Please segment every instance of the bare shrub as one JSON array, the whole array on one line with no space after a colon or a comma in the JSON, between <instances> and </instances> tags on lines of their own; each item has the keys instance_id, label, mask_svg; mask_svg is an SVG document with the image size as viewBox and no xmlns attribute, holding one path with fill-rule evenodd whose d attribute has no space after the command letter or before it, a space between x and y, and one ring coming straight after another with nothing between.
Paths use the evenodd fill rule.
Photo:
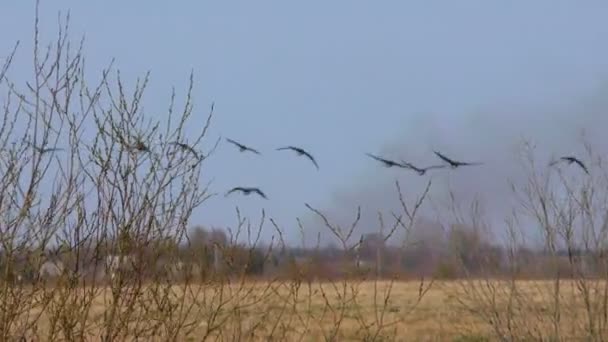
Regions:
<instances>
[{"instance_id":1,"label":"bare shrub","mask_svg":"<svg viewBox=\"0 0 608 342\"><path fill-rule=\"evenodd\" d=\"M313 336L335 341L345 337L372 340L399 337L397 327L417 307L433 282L421 277L416 298L408 303L392 301L392 292L402 270L402 256L408 246L389 246L386 242L399 229L408 236L432 183L410 204L396 182L401 213L378 213L378 233L360 237L355 234L362 211L359 207L351 225L344 227L334 223L321 210L305 205L337 240L338 246L288 247L283 240L284 228L263 210L258 221L245 218L236 207L236 225L218 228L190 227L192 212L215 194L201 176L220 141L209 139L215 105L204 116L195 114L192 73L184 96L173 90L168 98L168 107L161 119L151 120L144 108L146 88L152 77L149 73L129 84L110 61L105 69L91 77L87 72L83 53L84 39L74 46L69 37L69 16L60 19L56 38L46 46L39 30L39 15L36 6L32 81L10 79L8 71L20 51L17 44L0 69L0 88L3 95L0 133L0 340L117 340L252 339L301 340ZM275 231L271 242L261 242L261 231L267 227ZM297 220L302 235L307 229ZM185 127L199 127L195 133Z\"/></svg>"},{"instance_id":2,"label":"bare shrub","mask_svg":"<svg viewBox=\"0 0 608 342\"><path fill-rule=\"evenodd\" d=\"M397 331L392 329L413 311L420 302L432 285L432 281L426 283L424 278L420 278L418 298L409 305L405 303L392 303L391 296L396 277L387 276L384 268L385 262L384 256L385 242L394 234L397 229L403 229L406 241L419 209L427 196L431 185L430 180L426 187L413 204L407 204L398 181L396 184L397 193L401 207L402 213L398 214L391 212L393 223L387 226L383 213L378 212L378 233L374 234L362 235L358 242L349 242L354 240L354 233L361 216L360 207L351 225L346 227L332 223L328 217L320 211L308 205L305 205L321 219L325 226L338 240L342 251L342 260L341 269L351 274L341 274L339 280L330 282L328 286L319 285L318 289L324 300L325 309L321 315L314 318L323 334L325 340L334 340L340 337L339 333L346 318L353 314L355 318L360 332L357 336L363 340L394 339L398 336ZM365 309L361 302L363 284L370 284L366 280L368 272L361 272L362 264L362 257L366 260L374 260L372 279L372 315ZM330 297L337 297L337 304L330 301ZM389 282L383 282L387 277ZM309 288L313 285L308 283Z\"/></svg>"},{"instance_id":3,"label":"bare shrub","mask_svg":"<svg viewBox=\"0 0 608 342\"><path fill-rule=\"evenodd\" d=\"M522 164L528 176L526 184L520 185L512 184L512 193L518 204L506 219L503 227L491 227L476 202L466 216L454 205L452 220L466 223L471 228L466 236L460 233L460 246L453 255L467 279L459 284L458 290L451 290L461 306L468 309L487 325L497 338L509 340L530 338L556 340L580 339L605 340L606 333L608 292L606 273L605 253L608 201L608 184L601 157L594 153L589 145L584 143L586 153L584 159L590 169L590 176L580 169L551 167L536 161L534 145L524 143ZM477 232L505 231L500 251L488 252L486 242L483 254ZM473 261L470 253L475 253L482 258Z\"/></svg>"},{"instance_id":4,"label":"bare shrub","mask_svg":"<svg viewBox=\"0 0 608 342\"><path fill-rule=\"evenodd\" d=\"M9 79L7 71L18 51L14 50L1 70L0 85L4 90L2 126L0 130L2 180L0 205L3 220L0 235L2 255L0 290L0 332L4 340L22 337L50 340L63 339L81 339L100 335L106 340L153 336L175 339L187 330L192 305L188 296L189 277L185 276L180 284L170 280L168 273L156 272L158 264L176 264L191 212L211 195L207 188L200 186L200 169L213 150L213 144L204 152L194 152L205 141L212 113L195 138L187 139L184 132L185 123L192 119L192 79L182 108L178 111L173 92L165 125L145 119L142 103L149 75L138 81L130 92L111 64L101 74L100 81L92 86L86 80L82 41L75 47L69 40L69 16L61 21L56 41L46 46L41 43L37 12L34 42L34 81L23 83ZM191 152L172 143L179 142L193 147Z\"/></svg>"}]
</instances>

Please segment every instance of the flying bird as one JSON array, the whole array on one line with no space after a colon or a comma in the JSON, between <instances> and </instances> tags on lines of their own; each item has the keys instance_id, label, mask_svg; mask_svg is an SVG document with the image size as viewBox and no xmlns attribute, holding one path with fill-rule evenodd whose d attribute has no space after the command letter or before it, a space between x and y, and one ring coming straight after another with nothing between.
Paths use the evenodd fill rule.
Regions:
<instances>
[{"instance_id":1,"label":"flying bird","mask_svg":"<svg viewBox=\"0 0 608 342\"><path fill-rule=\"evenodd\" d=\"M384 164L385 167L390 167L388 168L395 166L403 168L406 168L406 166L401 164L394 161L379 157L369 153L366 153L366 155Z\"/></svg>"},{"instance_id":2,"label":"flying bird","mask_svg":"<svg viewBox=\"0 0 608 342\"><path fill-rule=\"evenodd\" d=\"M149 152L151 151L147 145L142 141L141 140L137 140L134 145L129 145L125 143L123 143L127 149L132 150L139 152Z\"/></svg>"},{"instance_id":3,"label":"flying bird","mask_svg":"<svg viewBox=\"0 0 608 342\"><path fill-rule=\"evenodd\" d=\"M190 145L176 141L169 144L176 146L177 146L183 150L187 151L191 153L195 156L195 158L200 160L199 154L193 149Z\"/></svg>"},{"instance_id":4,"label":"flying bird","mask_svg":"<svg viewBox=\"0 0 608 342\"><path fill-rule=\"evenodd\" d=\"M261 153L255 149L252 148L247 146L228 138L226 138L226 141L233 144L239 148L240 152L243 152L250 151L256 154L260 155Z\"/></svg>"},{"instance_id":5,"label":"flying bird","mask_svg":"<svg viewBox=\"0 0 608 342\"><path fill-rule=\"evenodd\" d=\"M589 172L587 168L584 163L577 158L573 156L563 156L557 160L550 163L549 166L553 166L558 163L561 162L566 162L570 165L574 163L584 170L585 173L589 174Z\"/></svg>"},{"instance_id":6,"label":"flying bird","mask_svg":"<svg viewBox=\"0 0 608 342\"><path fill-rule=\"evenodd\" d=\"M298 155L299 156L305 156L314 164L317 169L319 169L319 167L316 161L312 155L303 149L298 147L290 146L285 147L277 148L277 151L284 150L290 150L295 151Z\"/></svg>"},{"instance_id":7,"label":"flying bird","mask_svg":"<svg viewBox=\"0 0 608 342\"><path fill-rule=\"evenodd\" d=\"M41 154L47 153L49 152L53 152L64 151L64 149L62 148L45 148L35 147L36 150Z\"/></svg>"},{"instance_id":8,"label":"flying bird","mask_svg":"<svg viewBox=\"0 0 608 342\"><path fill-rule=\"evenodd\" d=\"M37 151L41 154L52 152L64 151L64 149L62 148L45 148L37 146L32 143L27 142L25 143L33 147Z\"/></svg>"},{"instance_id":9,"label":"flying bird","mask_svg":"<svg viewBox=\"0 0 608 342\"><path fill-rule=\"evenodd\" d=\"M452 168L456 168L460 166L465 166L482 165L482 163L478 162L462 162L453 160L447 157L441 153L436 151L433 152L441 159L449 164Z\"/></svg>"},{"instance_id":10,"label":"flying bird","mask_svg":"<svg viewBox=\"0 0 608 342\"><path fill-rule=\"evenodd\" d=\"M246 196L251 194L252 193L256 193L260 196L265 199L267 199L267 197L259 188L251 187L234 187L234 188L227 192L225 196L225 197L234 192L238 191L242 192Z\"/></svg>"},{"instance_id":11,"label":"flying bird","mask_svg":"<svg viewBox=\"0 0 608 342\"><path fill-rule=\"evenodd\" d=\"M410 163L406 162L402 160L402 164L407 167L415 171L420 175L425 175L425 174L428 170L435 169L439 169L447 167L444 165L435 165L422 168L417 167Z\"/></svg>"}]
</instances>

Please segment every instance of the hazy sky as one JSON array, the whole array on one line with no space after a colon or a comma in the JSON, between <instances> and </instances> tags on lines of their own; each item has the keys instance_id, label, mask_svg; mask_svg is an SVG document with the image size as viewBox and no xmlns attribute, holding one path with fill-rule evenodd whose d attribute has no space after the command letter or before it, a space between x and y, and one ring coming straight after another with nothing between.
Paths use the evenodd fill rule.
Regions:
<instances>
[{"instance_id":1,"label":"hazy sky","mask_svg":"<svg viewBox=\"0 0 608 342\"><path fill-rule=\"evenodd\" d=\"M570 145L582 127L599 133L608 126L607 102L608 32L608 2L604 1L369 1L308 1L299 3L280 1L103 1L91 2L75 1L45 1L41 7L42 26L53 30L42 37L47 42L56 28L58 11L71 10L72 38L76 41L85 33L88 72L94 77L113 57L126 80L153 71L145 103L146 112L161 118L166 111L172 85L184 95L190 70L196 71L195 110L202 126L211 101L216 101L216 116L210 141L220 136L235 138L262 151L263 157L239 154L232 146L223 143L206 170L205 179L215 178L214 190L222 192L235 185L260 186L271 199L267 202L251 196L217 197L195 212L192 223L223 226L235 223L234 210L237 205L254 220L263 206L281 225L294 226L296 216L307 218L304 202L333 212L337 218L352 216L356 205L360 203L371 226L375 210L395 201L392 185L397 174L406 189L418 189L425 178L381 168L363 154L369 152L405 158L419 164L436 163L431 149L438 148L457 158L486 161L489 165L474 171L434 172L438 187L448 181L466 195L478 192L493 194L495 206L502 206L499 186L510 173L507 153L521 135L534 135L549 153L568 153L578 150ZM11 78L29 75L34 12L34 1L13 1L4 3L0 12L0 56L5 56L17 38L23 41ZM299 145L314 153L321 167L318 173L310 163L289 153L272 151L284 144Z\"/></svg>"}]
</instances>

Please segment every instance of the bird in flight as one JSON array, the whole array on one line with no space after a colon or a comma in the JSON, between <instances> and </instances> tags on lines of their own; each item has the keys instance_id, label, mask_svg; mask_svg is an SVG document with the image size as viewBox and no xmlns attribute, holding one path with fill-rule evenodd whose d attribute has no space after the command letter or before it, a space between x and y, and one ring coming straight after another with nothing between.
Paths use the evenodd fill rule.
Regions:
<instances>
[{"instance_id":1,"label":"bird in flight","mask_svg":"<svg viewBox=\"0 0 608 342\"><path fill-rule=\"evenodd\" d=\"M406 168L406 166L401 164L394 161L379 157L369 153L366 153L366 155L384 164L385 167L391 167L395 166L403 168Z\"/></svg>"},{"instance_id":2,"label":"bird in flight","mask_svg":"<svg viewBox=\"0 0 608 342\"><path fill-rule=\"evenodd\" d=\"M267 197L259 188L251 187L234 187L234 188L227 192L225 196L225 197L234 192L238 191L242 192L246 196L251 194L252 193L256 193L260 196L265 199L267 199Z\"/></svg>"},{"instance_id":3,"label":"bird in flight","mask_svg":"<svg viewBox=\"0 0 608 342\"><path fill-rule=\"evenodd\" d=\"M433 152L441 159L449 164L452 168L456 168L460 166L466 166L481 165L484 163L476 162L462 162L453 160L447 157L441 153L437 151Z\"/></svg>"},{"instance_id":4,"label":"bird in flight","mask_svg":"<svg viewBox=\"0 0 608 342\"><path fill-rule=\"evenodd\" d=\"M199 154L193 149L190 145L176 141L169 144L176 146L177 146L183 150L187 151L191 153L195 156L195 158L200 160Z\"/></svg>"},{"instance_id":5,"label":"bird in flight","mask_svg":"<svg viewBox=\"0 0 608 342\"><path fill-rule=\"evenodd\" d=\"M319 167L316 161L312 155L303 149L298 147L291 146L287 146L285 147L277 148L277 151L284 150L290 150L294 151L300 156L305 156L314 164L317 169L319 169Z\"/></svg>"},{"instance_id":6,"label":"bird in flight","mask_svg":"<svg viewBox=\"0 0 608 342\"><path fill-rule=\"evenodd\" d=\"M439 169L447 167L444 165L435 165L422 168L417 167L410 163L406 162L402 160L402 164L407 167L415 171L420 175L422 176L423 175L429 170L434 169Z\"/></svg>"},{"instance_id":7,"label":"bird in flight","mask_svg":"<svg viewBox=\"0 0 608 342\"><path fill-rule=\"evenodd\" d=\"M37 146L32 143L26 143L33 147L37 151L41 154L44 154L49 152L53 152L64 151L64 149L62 148L45 148Z\"/></svg>"},{"instance_id":8,"label":"bird in flight","mask_svg":"<svg viewBox=\"0 0 608 342\"><path fill-rule=\"evenodd\" d=\"M64 149L62 148L45 148L35 147L36 150L41 154L47 153L49 152L53 152L64 151Z\"/></svg>"},{"instance_id":9,"label":"bird in flight","mask_svg":"<svg viewBox=\"0 0 608 342\"><path fill-rule=\"evenodd\" d=\"M226 141L233 144L239 148L240 152L250 151L256 154L260 155L261 153L255 149L252 148L235 141L229 138L226 138Z\"/></svg>"},{"instance_id":10,"label":"bird in flight","mask_svg":"<svg viewBox=\"0 0 608 342\"><path fill-rule=\"evenodd\" d=\"M129 145L125 143L123 143L127 149L132 150L138 152L151 152L151 151L147 145L142 141L138 139L133 145Z\"/></svg>"},{"instance_id":11,"label":"bird in flight","mask_svg":"<svg viewBox=\"0 0 608 342\"><path fill-rule=\"evenodd\" d=\"M587 168L584 163L577 158L573 156L563 156L557 160L550 163L550 166L553 166L560 162L566 162L570 165L574 163L576 164L583 169L585 173L589 174L589 172Z\"/></svg>"}]
</instances>

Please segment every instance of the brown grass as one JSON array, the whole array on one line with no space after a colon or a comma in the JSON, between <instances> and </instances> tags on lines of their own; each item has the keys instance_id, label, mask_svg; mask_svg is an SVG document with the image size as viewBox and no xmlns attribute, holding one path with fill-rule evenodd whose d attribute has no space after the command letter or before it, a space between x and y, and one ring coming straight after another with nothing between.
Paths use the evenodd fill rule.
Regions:
<instances>
[{"instance_id":1,"label":"brown grass","mask_svg":"<svg viewBox=\"0 0 608 342\"><path fill-rule=\"evenodd\" d=\"M344 318L335 337L340 341L357 341L369 339L367 332L374 330L384 302L383 293L392 287L383 319L384 327L375 340L422 341L482 340L494 338L490 323L482 320L474 312L483 309L470 302L465 306L466 296L462 291L464 281L448 281L436 282L416 307L420 282L369 282L347 283L349 298L340 297L344 283L314 283L302 285L297 292L290 283L248 283L243 285L223 286L224 298L230 298L220 309L197 313L191 333L180 338L184 340L199 340L204 335L210 339L229 340L237 336L251 340L263 340L276 339L294 341L321 341L336 325L334 313L344 307ZM551 281L518 281L517 286L521 292L521 296L527 299L527 310L519 312L518 320L527 321L531 324L550 320L552 297L543 293L554 285ZM571 331L572 335L562 338L574 338L584 323L584 305L576 295L575 284L564 280L562 298L564 308L569 308L561 313L565 331ZM216 308L221 300L217 286L201 285L201 292L188 297L196 306ZM102 328L107 290L102 290L90 310L92 324L89 333L91 340L99 337L94 321ZM49 317L43 313L37 329L42 335ZM506 298L496 298L498 307L507 307ZM144 319L144 324L154 325L155 317L151 316ZM505 283L495 282L494 286L509 286ZM179 293L183 290L176 285L173 290Z\"/></svg>"}]
</instances>

